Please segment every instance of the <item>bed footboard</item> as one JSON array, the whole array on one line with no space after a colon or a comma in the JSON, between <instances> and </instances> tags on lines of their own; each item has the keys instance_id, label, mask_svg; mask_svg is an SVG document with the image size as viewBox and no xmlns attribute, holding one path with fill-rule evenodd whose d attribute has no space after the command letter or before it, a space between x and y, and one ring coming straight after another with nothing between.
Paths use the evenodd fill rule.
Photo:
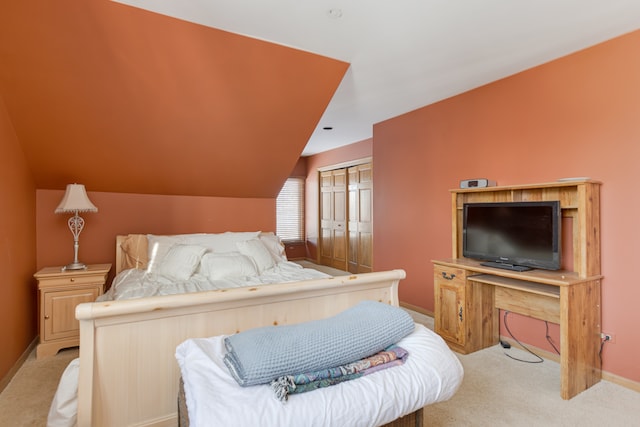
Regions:
<instances>
[{"instance_id":1,"label":"bed footboard","mask_svg":"<svg viewBox=\"0 0 640 427\"><path fill-rule=\"evenodd\" d=\"M332 316L364 300L375 300L398 306L398 282L406 276L403 269L264 286L130 300L80 304L76 310L76 316L80 322L80 372L78 402L78 426L178 426L177 405L180 372L175 357L176 346L187 339L234 333L251 328L270 325L293 324Z\"/></svg>"}]
</instances>

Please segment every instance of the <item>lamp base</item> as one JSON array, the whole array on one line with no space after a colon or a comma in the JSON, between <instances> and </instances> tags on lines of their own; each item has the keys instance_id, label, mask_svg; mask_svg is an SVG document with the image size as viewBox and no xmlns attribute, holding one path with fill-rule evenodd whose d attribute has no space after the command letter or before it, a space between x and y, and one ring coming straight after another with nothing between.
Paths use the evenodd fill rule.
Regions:
<instances>
[{"instance_id":1,"label":"lamp base","mask_svg":"<svg viewBox=\"0 0 640 427\"><path fill-rule=\"evenodd\" d=\"M86 270L87 268L87 266L83 263L78 262L74 262L72 263L67 265L63 267L62 266L62 271L71 270Z\"/></svg>"}]
</instances>

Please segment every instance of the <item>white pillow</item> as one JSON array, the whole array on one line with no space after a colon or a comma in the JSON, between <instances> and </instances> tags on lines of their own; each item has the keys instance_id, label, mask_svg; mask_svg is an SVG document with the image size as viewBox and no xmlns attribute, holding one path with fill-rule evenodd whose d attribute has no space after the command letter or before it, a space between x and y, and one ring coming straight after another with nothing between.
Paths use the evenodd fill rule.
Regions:
<instances>
[{"instance_id":1,"label":"white pillow","mask_svg":"<svg viewBox=\"0 0 640 427\"><path fill-rule=\"evenodd\" d=\"M258 230L254 232L235 232L213 233L204 233L184 235L181 236L182 243L200 245L209 248L210 251L220 253L237 251L236 244L238 242L253 239L258 237L260 233Z\"/></svg>"},{"instance_id":2,"label":"white pillow","mask_svg":"<svg viewBox=\"0 0 640 427\"><path fill-rule=\"evenodd\" d=\"M285 247L279 237L272 232L261 232L259 237L263 244L265 245L272 255L276 263L284 261L287 261Z\"/></svg>"},{"instance_id":3,"label":"white pillow","mask_svg":"<svg viewBox=\"0 0 640 427\"><path fill-rule=\"evenodd\" d=\"M204 247L195 245L189 245L177 244L172 246L157 267L157 272L162 275L179 280L186 280L190 278L196 270L200 263L202 257L208 249Z\"/></svg>"},{"instance_id":4,"label":"white pillow","mask_svg":"<svg viewBox=\"0 0 640 427\"><path fill-rule=\"evenodd\" d=\"M262 241L256 238L251 240L243 241L236 243L237 248L240 253L249 257L254 261L260 274L266 270L274 267L275 263L273 258L270 252L262 242Z\"/></svg>"},{"instance_id":5,"label":"white pillow","mask_svg":"<svg viewBox=\"0 0 640 427\"><path fill-rule=\"evenodd\" d=\"M202 257L200 265L200 273L211 280L217 280L227 278L239 277L256 276L258 273L255 265L250 258L237 252L230 252L222 254L208 252Z\"/></svg>"},{"instance_id":6,"label":"white pillow","mask_svg":"<svg viewBox=\"0 0 640 427\"><path fill-rule=\"evenodd\" d=\"M150 273L157 272L159 266L171 247L175 244L182 243L181 237L177 235L173 236L162 236L149 234L147 235L148 247L148 257L147 272Z\"/></svg>"}]
</instances>

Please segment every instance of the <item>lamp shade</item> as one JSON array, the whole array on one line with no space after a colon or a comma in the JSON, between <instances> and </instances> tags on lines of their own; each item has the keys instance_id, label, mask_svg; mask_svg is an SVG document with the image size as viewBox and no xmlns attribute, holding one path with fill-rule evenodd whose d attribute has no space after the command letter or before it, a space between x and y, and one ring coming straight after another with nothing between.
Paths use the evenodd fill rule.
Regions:
<instances>
[{"instance_id":1,"label":"lamp shade","mask_svg":"<svg viewBox=\"0 0 640 427\"><path fill-rule=\"evenodd\" d=\"M97 212L98 208L89 200L84 185L80 184L67 184L66 191L61 202L55 210L55 213L80 212Z\"/></svg>"}]
</instances>

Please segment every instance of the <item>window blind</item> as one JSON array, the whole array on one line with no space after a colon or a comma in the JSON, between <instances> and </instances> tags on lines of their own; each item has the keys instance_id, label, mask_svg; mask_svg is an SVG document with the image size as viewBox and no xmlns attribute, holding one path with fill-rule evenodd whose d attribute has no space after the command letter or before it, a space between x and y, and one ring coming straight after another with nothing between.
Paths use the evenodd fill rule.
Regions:
<instances>
[{"instance_id":1,"label":"window blind","mask_svg":"<svg viewBox=\"0 0 640 427\"><path fill-rule=\"evenodd\" d=\"M278 196L276 202L276 218L277 216L276 234L284 241L304 241L304 179L294 177L287 179Z\"/></svg>"}]
</instances>

